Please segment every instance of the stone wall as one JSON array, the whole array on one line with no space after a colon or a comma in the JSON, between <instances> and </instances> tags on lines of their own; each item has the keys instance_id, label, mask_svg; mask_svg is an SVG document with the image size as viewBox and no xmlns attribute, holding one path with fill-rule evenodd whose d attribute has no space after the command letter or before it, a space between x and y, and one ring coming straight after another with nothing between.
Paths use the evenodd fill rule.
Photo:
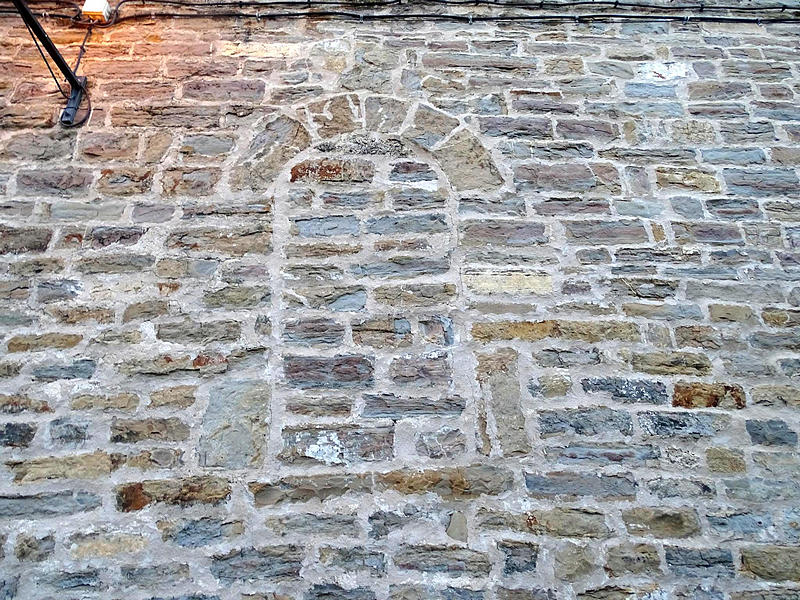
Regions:
<instances>
[{"instance_id":1,"label":"stone wall","mask_svg":"<svg viewBox=\"0 0 800 600\"><path fill-rule=\"evenodd\" d=\"M18 20L0 19L0 303L0 445L0 597L7 599L356 600L628 600L796 600L800 595L800 382L800 107L798 27L631 23L526 25L199 20L137 22L94 32L82 65L92 84L93 118L79 131L52 126L62 103ZM84 31L48 23L55 40L73 57Z\"/></svg>"}]
</instances>

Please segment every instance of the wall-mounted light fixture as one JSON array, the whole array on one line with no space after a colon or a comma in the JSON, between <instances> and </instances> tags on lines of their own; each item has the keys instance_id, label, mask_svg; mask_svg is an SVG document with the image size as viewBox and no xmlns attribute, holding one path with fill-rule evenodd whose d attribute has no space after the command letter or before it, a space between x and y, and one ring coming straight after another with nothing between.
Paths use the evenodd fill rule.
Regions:
<instances>
[{"instance_id":1,"label":"wall-mounted light fixture","mask_svg":"<svg viewBox=\"0 0 800 600\"><path fill-rule=\"evenodd\" d=\"M103 22L108 21L111 15L111 8L107 0L85 0L81 12L82 12L82 16L93 21L98 21Z\"/></svg>"},{"instance_id":2,"label":"wall-mounted light fixture","mask_svg":"<svg viewBox=\"0 0 800 600\"><path fill-rule=\"evenodd\" d=\"M76 125L75 121L78 110L87 92L87 77L77 76L75 72L68 64L39 22L32 13L24 0L13 0L14 5L34 38L35 43L45 50L70 85L70 91L67 104L60 117L60 123L68 127ZM92 8L99 0L87 0L87 4L92 3ZM109 6L105 0L100 0L101 5ZM88 112L85 119L76 124L78 125L88 120ZM91 111L90 107L86 110Z\"/></svg>"}]
</instances>

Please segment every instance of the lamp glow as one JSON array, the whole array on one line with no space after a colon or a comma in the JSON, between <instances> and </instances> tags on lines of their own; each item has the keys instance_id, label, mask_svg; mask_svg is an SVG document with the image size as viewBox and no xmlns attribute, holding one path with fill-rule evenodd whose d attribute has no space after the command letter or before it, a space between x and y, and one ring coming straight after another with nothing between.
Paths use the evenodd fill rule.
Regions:
<instances>
[{"instance_id":1,"label":"lamp glow","mask_svg":"<svg viewBox=\"0 0 800 600\"><path fill-rule=\"evenodd\" d=\"M82 8L82 15L86 18L99 21L106 21L109 19L111 12L110 6L107 0L86 0Z\"/></svg>"}]
</instances>

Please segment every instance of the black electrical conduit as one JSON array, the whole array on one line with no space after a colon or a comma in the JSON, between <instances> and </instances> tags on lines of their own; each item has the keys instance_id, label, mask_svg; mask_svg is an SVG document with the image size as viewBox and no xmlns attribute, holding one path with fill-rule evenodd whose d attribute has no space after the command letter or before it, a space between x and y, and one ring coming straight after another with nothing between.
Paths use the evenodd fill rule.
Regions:
<instances>
[{"instance_id":1,"label":"black electrical conduit","mask_svg":"<svg viewBox=\"0 0 800 600\"><path fill-rule=\"evenodd\" d=\"M733 17L710 15L666 15L590 13L584 14L528 15L470 15L427 13L369 14L334 11L303 11L298 12L243 13L239 12L203 12L195 13L155 12L139 13L118 17L111 23L102 25L94 24L94 28L102 28L126 21L149 20L160 18L253 18L259 20L302 19L302 18L359 21L426 21L475 23L486 22L504 23L509 22L622 22L629 21L652 22L665 22L746 23L762 25L777 24L800 23L800 17ZM36 15L42 18L65 19L77 25L92 25L77 19L72 15L47 12ZM0 9L0 16L16 16L17 12Z\"/></svg>"},{"instance_id":2,"label":"black electrical conduit","mask_svg":"<svg viewBox=\"0 0 800 600\"><path fill-rule=\"evenodd\" d=\"M709 14L716 11L747 13L781 12L800 10L800 5L775 4L751 7L728 5L685 4L665 5L609 0L577 0L562 2L543 1L525 2L510 0L418 0L410 3L399 0L377 0L361 2L342 0L245 0L198 2L186 0L120 0L112 10L112 17L105 23L92 23L95 28L109 27L125 21L160 18L251 18L268 20L305 18L362 21L382 21L401 20L475 23L482 22L580 22L594 21L613 22L623 21L752 23L763 24L800 23L800 16L781 14L777 16L746 16ZM347 10L313 10L313 6L335 6L347 9L374 9L404 6L418 6L425 4L439 6L474 6L542 11L592 6L657 11L653 13L638 13L628 12L558 13L538 12L534 14L469 14L422 12L351 12ZM130 3L144 7L150 5L201 9L194 12L145 11L120 16L122 6ZM65 0L64 4L74 6L77 12L73 15L57 12L43 12L37 16L69 20L76 25L90 25L90 22L81 20L78 4ZM296 11L245 12L241 11L203 10L228 7L241 8L307 6L310 10ZM0 9L0 16L15 15L16 11ZM694 14L675 14L676 11L699 11Z\"/></svg>"},{"instance_id":3,"label":"black electrical conduit","mask_svg":"<svg viewBox=\"0 0 800 600\"><path fill-rule=\"evenodd\" d=\"M622 22L629 21L652 22L665 22L746 23L762 25L796 23L800 23L800 17L733 17L710 15L665 15L589 13L583 14L529 15L471 15L427 13L370 14L332 11L303 11L297 12L244 13L238 12L204 12L194 13L156 12L138 13L119 17L105 27L126 21L141 20L150 20L160 18L251 18L259 20L303 19L301 18L358 21L426 21L471 23L490 22L504 23L509 22ZM41 13L39 17L71 20L74 24L90 26L90 23L78 20L72 15L53 13ZM17 15L14 11L0 10L0 17L7 15ZM105 26L95 24L95 29Z\"/></svg>"},{"instance_id":4,"label":"black electrical conduit","mask_svg":"<svg viewBox=\"0 0 800 600\"><path fill-rule=\"evenodd\" d=\"M375 7L404 5L409 6L423 4L462 5L479 5L497 7L506 6L541 10L545 9L570 8L585 6L601 6L619 8L634 8L646 10L674 11L681 10L749 12L800 10L800 4L776 4L743 6L739 5L713 4L698 3L694 4L653 4L615 0L567 0L562 2L545 0L524 2L512 0L368 0L361 2L350 0L223 0L201 1L179 0L120 0L111 12L117 12L122 5L133 2L142 5L150 4L195 7L231 6L242 7L301 5L310 7L316 5L333 5L354 7ZM79 8L79 4L70 0L45 0L41 2L29 2L29 5L44 4L69 4Z\"/></svg>"}]
</instances>

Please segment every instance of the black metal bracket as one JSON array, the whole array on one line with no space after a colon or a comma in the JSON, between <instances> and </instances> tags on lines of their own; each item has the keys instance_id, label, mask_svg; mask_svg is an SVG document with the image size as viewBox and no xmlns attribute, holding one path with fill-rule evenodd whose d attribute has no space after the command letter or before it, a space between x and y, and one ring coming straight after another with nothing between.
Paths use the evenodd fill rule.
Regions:
<instances>
[{"instance_id":1,"label":"black metal bracket","mask_svg":"<svg viewBox=\"0 0 800 600\"><path fill-rule=\"evenodd\" d=\"M61 125L69 126L74 124L76 115L83 98L87 79L85 76L77 77L79 83L82 84L78 87L72 87L66 108L64 110L60 118Z\"/></svg>"},{"instance_id":2,"label":"black metal bracket","mask_svg":"<svg viewBox=\"0 0 800 600\"><path fill-rule=\"evenodd\" d=\"M76 115L81 102L86 92L87 77L78 77L68 64L30 9L24 0L12 0L17 10L25 23L30 29L69 83L71 88L67 105L62 114L60 119L61 125L70 126L74 124Z\"/></svg>"}]
</instances>

